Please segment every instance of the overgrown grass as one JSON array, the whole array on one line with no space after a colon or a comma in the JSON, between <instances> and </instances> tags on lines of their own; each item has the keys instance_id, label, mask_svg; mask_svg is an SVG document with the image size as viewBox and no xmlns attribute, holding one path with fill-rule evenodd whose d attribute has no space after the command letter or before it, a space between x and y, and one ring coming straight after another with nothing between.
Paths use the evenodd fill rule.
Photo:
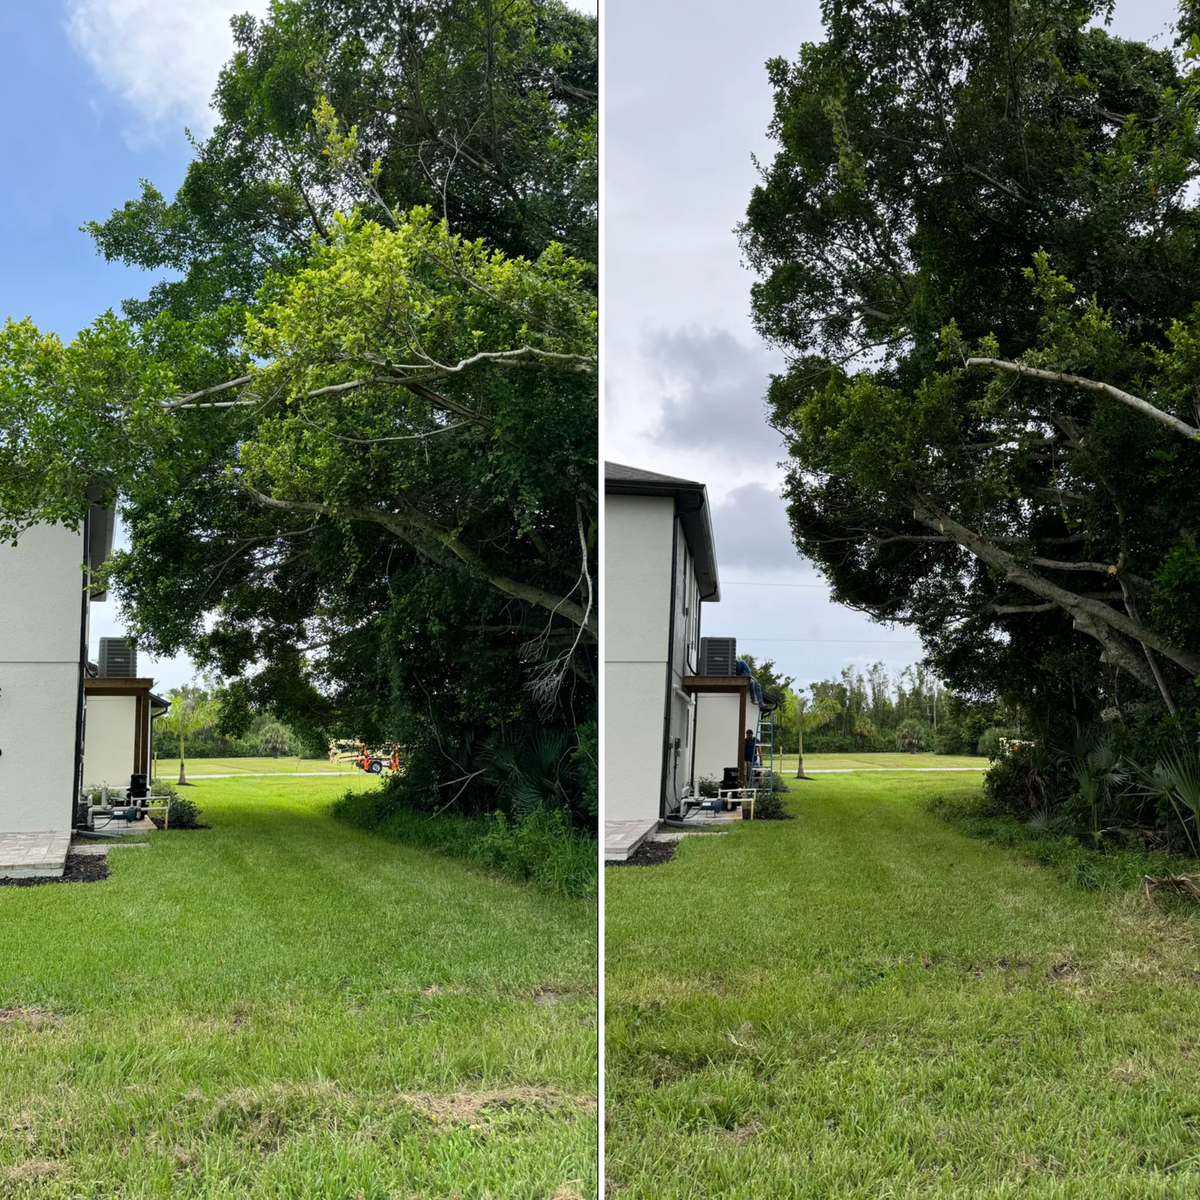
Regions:
<instances>
[{"instance_id":1,"label":"overgrown grass","mask_svg":"<svg viewBox=\"0 0 1200 1200\"><path fill-rule=\"evenodd\" d=\"M200 782L192 793L213 829L152 835L150 848L111 851L112 877L101 883L0 890L0 1196L18 1198L236 1198L552 1197L560 1187L595 1196L595 904L548 895L470 871L449 859L362 833L330 818L327 807L347 780L304 778Z\"/></svg>"},{"instance_id":2,"label":"overgrown grass","mask_svg":"<svg viewBox=\"0 0 1200 1200\"><path fill-rule=\"evenodd\" d=\"M1163 910L1133 889L1084 891L1016 851L965 836L926 810L930 795L975 795L975 776L898 774L825 776L790 793L795 822L740 824L716 838L685 838L669 865L606 875L607 1159L613 1193L660 1198L992 1197L1195 1197L1200 1186L1200 919L1188 909Z\"/></svg>"},{"instance_id":3,"label":"overgrown grass","mask_svg":"<svg viewBox=\"0 0 1200 1200\"><path fill-rule=\"evenodd\" d=\"M408 809L379 806L374 790L350 789L333 807L333 814L350 825L429 850L449 855L564 896L583 897L596 895L598 876L598 849L596 841L573 829L564 813L539 813L516 822L497 814L482 819L448 814L432 815Z\"/></svg>"},{"instance_id":4,"label":"overgrown grass","mask_svg":"<svg viewBox=\"0 0 1200 1200\"><path fill-rule=\"evenodd\" d=\"M1087 890L1110 890L1143 886L1144 877L1197 871L1200 863L1154 852L1144 843L1129 837L1110 837L1099 850L1081 841L1076 836L1031 830L1027 824L1010 815L999 815L989 812L981 794L936 794L927 802L930 811L970 837L984 840L1016 851L1023 856L1050 868L1064 881Z\"/></svg>"}]
</instances>

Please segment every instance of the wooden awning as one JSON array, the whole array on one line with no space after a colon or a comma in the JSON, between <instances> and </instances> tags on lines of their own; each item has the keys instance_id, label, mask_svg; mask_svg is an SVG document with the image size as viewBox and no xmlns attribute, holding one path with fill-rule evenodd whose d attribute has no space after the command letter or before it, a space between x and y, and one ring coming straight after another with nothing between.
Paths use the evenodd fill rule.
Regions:
<instances>
[{"instance_id":1,"label":"wooden awning","mask_svg":"<svg viewBox=\"0 0 1200 1200\"><path fill-rule=\"evenodd\" d=\"M697 693L730 693L735 694L749 691L752 680L749 676L685 676L682 680L683 689Z\"/></svg>"}]
</instances>

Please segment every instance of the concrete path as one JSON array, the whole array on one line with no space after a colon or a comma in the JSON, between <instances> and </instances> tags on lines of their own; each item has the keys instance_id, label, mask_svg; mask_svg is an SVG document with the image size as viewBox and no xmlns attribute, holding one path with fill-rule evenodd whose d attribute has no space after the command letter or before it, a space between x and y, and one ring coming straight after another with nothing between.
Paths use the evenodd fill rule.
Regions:
<instances>
[{"instance_id":1,"label":"concrete path","mask_svg":"<svg viewBox=\"0 0 1200 1200\"><path fill-rule=\"evenodd\" d=\"M611 820L604 823L604 856L606 860L625 861L647 837L658 828L658 820Z\"/></svg>"},{"instance_id":2,"label":"concrete path","mask_svg":"<svg viewBox=\"0 0 1200 1200\"><path fill-rule=\"evenodd\" d=\"M0 878L47 877L62 877L71 840L71 831L62 831L42 831L0 834Z\"/></svg>"}]
</instances>

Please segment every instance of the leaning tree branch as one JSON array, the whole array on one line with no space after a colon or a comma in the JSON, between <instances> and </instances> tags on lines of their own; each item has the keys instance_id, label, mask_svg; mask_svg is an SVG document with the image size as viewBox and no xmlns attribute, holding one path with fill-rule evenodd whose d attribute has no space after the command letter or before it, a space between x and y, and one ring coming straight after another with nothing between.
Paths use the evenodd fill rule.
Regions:
<instances>
[{"instance_id":1,"label":"leaning tree branch","mask_svg":"<svg viewBox=\"0 0 1200 1200\"><path fill-rule=\"evenodd\" d=\"M1200 430L1164 411L1144 400L1110 384L1062 372L1032 367L1019 362L992 358L974 357L966 360L967 369L983 367L1041 380L1067 384L1071 386L1104 394L1136 410L1189 439L1200 439Z\"/></svg>"},{"instance_id":2,"label":"leaning tree branch","mask_svg":"<svg viewBox=\"0 0 1200 1200\"><path fill-rule=\"evenodd\" d=\"M477 552L459 537L443 529L428 516L410 507L400 514L371 508L343 507L308 501L279 500L243 483L244 488L254 501L264 507L284 511L316 513L338 519L367 522L381 525L398 538L420 549L420 543L413 533L422 533L451 553L471 575L486 581L502 593L563 616L578 626L591 643L598 639L598 627L595 614L570 600L492 571Z\"/></svg>"},{"instance_id":3,"label":"leaning tree branch","mask_svg":"<svg viewBox=\"0 0 1200 1200\"><path fill-rule=\"evenodd\" d=\"M1127 638L1156 650L1194 676L1200 675L1200 656L1166 642L1139 622L1104 604L1058 585L979 533L963 525L930 503L918 498L914 503L914 515L924 526L952 535L955 541L979 560L996 569L1011 582L1070 613L1078 628L1103 644L1110 659L1153 689L1157 685L1146 665L1122 639Z\"/></svg>"}]
</instances>

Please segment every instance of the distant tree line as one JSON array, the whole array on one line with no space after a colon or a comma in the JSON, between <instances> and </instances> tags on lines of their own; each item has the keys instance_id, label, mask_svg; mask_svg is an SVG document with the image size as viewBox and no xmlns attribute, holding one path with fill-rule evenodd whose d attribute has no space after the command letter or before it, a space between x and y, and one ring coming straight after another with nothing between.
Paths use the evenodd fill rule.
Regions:
<instances>
[{"instance_id":1,"label":"distant tree line","mask_svg":"<svg viewBox=\"0 0 1200 1200\"><path fill-rule=\"evenodd\" d=\"M775 716L776 751L790 755L799 752L801 725L806 713L820 713L817 721L805 720L802 745L806 753L925 751L941 754L988 754L1000 738L1020 735L1020 712L996 701L972 701L947 688L924 664L910 665L895 673L877 662L864 669L848 666L837 676L797 690L791 677L779 673L773 660L758 662L751 656L743 655L767 695L781 700Z\"/></svg>"}]
</instances>

